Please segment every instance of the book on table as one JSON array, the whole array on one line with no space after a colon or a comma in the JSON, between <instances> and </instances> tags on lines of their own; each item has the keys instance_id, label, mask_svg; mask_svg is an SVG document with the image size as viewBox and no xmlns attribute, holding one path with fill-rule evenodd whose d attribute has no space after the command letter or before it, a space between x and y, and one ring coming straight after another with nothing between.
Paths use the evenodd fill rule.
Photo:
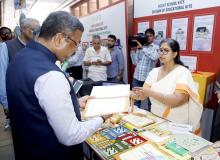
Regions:
<instances>
[{"instance_id":1,"label":"book on table","mask_svg":"<svg viewBox=\"0 0 220 160\"><path fill-rule=\"evenodd\" d=\"M122 117L122 120L129 123L134 126L138 128L142 128L151 124L155 123L155 121L149 118L145 115L140 113L131 113Z\"/></svg>"},{"instance_id":2,"label":"book on table","mask_svg":"<svg viewBox=\"0 0 220 160\"><path fill-rule=\"evenodd\" d=\"M158 145L151 143L146 142L142 144L135 147L133 147L125 151L114 156L113 157L117 160L169 160L174 159L174 157L168 154L159 148Z\"/></svg>"},{"instance_id":3,"label":"book on table","mask_svg":"<svg viewBox=\"0 0 220 160\"><path fill-rule=\"evenodd\" d=\"M88 99L85 109L84 116L86 118L99 116L113 114L115 113L128 112L130 104L130 85L116 85L112 86L94 86L91 93L91 99Z\"/></svg>"}]
</instances>

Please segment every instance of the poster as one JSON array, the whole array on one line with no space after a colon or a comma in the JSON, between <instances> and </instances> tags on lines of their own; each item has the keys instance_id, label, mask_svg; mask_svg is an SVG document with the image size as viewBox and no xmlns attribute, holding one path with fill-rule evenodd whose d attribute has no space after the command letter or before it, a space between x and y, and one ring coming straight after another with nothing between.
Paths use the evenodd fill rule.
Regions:
<instances>
[{"instance_id":1,"label":"poster","mask_svg":"<svg viewBox=\"0 0 220 160\"><path fill-rule=\"evenodd\" d=\"M14 0L14 8L17 9L25 9L26 7L26 0Z\"/></svg>"},{"instance_id":2,"label":"poster","mask_svg":"<svg viewBox=\"0 0 220 160\"><path fill-rule=\"evenodd\" d=\"M150 28L149 27L149 22L148 21L146 22L142 22L138 23L138 32L136 33L145 33L146 29Z\"/></svg>"},{"instance_id":3,"label":"poster","mask_svg":"<svg viewBox=\"0 0 220 160\"><path fill-rule=\"evenodd\" d=\"M155 37L155 43L158 44L164 39L166 38L167 23L167 20L161 20L157 21L154 21L154 25Z\"/></svg>"},{"instance_id":4,"label":"poster","mask_svg":"<svg viewBox=\"0 0 220 160\"><path fill-rule=\"evenodd\" d=\"M193 37L193 41L192 50L195 51L211 51L212 43L213 32L214 20L214 15L206 15L204 16L196 16L194 19L194 26Z\"/></svg>"},{"instance_id":5,"label":"poster","mask_svg":"<svg viewBox=\"0 0 220 160\"><path fill-rule=\"evenodd\" d=\"M179 42L180 48L180 50L186 50L187 35L188 25L188 18L181 18L177 19L173 19L172 22L172 33L171 37Z\"/></svg>"},{"instance_id":6,"label":"poster","mask_svg":"<svg viewBox=\"0 0 220 160\"><path fill-rule=\"evenodd\" d=\"M188 69L192 72L193 72L197 70L197 56L180 56L180 60L183 62L185 66L187 66Z\"/></svg>"}]
</instances>

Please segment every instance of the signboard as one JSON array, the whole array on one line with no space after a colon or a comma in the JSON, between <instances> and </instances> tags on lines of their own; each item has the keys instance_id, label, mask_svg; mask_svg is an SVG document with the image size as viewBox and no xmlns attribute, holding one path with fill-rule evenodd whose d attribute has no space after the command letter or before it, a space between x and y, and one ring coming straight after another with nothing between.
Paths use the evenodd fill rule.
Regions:
<instances>
[{"instance_id":1,"label":"signboard","mask_svg":"<svg viewBox=\"0 0 220 160\"><path fill-rule=\"evenodd\" d=\"M14 0L14 5L15 9L22 9L26 8L26 0Z\"/></svg>"},{"instance_id":2,"label":"signboard","mask_svg":"<svg viewBox=\"0 0 220 160\"><path fill-rule=\"evenodd\" d=\"M201 9L207 8L220 6L220 0L165 0L167 1L161 0L134 0L134 18L142 17L147 16L157 15L170 13L186 11L192 10Z\"/></svg>"}]
</instances>

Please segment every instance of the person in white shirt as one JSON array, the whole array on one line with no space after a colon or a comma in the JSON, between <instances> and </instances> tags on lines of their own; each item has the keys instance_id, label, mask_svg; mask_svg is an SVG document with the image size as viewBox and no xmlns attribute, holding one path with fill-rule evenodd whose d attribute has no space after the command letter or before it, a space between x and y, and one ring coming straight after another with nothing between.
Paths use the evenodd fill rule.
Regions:
<instances>
[{"instance_id":1,"label":"person in white shirt","mask_svg":"<svg viewBox=\"0 0 220 160\"><path fill-rule=\"evenodd\" d=\"M94 81L107 81L107 66L111 64L111 56L107 48L101 46L101 40L99 35L94 35L92 39L92 41L93 47L88 48L86 51L85 56L83 61L85 66L88 66L88 78L92 79Z\"/></svg>"},{"instance_id":2,"label":"person in white shirt","mask_svg":"<svg viewBox=\"0 0 220 160\"><path fill-rule=\"evenodd\" d=\"M10 64L7 70L6 79L6 84L10 114L12 134L15 154L15 159L20 160L28 159L31 160L83 160L83 150L82 142L86 140L93 133L100 128L107 117L96 117L92 118L87 121L82 121L79 108L85 107L88 97L83 97L78 100L75 93L72 85L62 70L54 63L57 61L63 62L68 59L77 48L83 34L84 28L80 21L67 12L62 11L58 11L50 14L43 23L40 32L39 36L37 41L29 41L24 49L18 52Z\"/></svg>"}]
</instances>

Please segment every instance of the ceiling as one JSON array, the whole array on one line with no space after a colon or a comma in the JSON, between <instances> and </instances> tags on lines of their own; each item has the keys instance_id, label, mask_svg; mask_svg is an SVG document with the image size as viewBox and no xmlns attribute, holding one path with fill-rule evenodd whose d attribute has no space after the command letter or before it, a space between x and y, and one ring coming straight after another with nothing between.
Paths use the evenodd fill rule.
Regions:
<instances>
[{"instance_id":1,"label":"ceiling","mask_svg":"<svg viewBox=\"0 0 220 160\"><path fill-rule=\"evenodd\" d=\"M26 0L26 8L24 12L27 17L30 17L38 19L41 23L48 15L48 14L56 10L62 10L69 11L69 7L63 7L66 5L74 1L75 0Z\"/></svg>"},{"instance_id":2,"label":"ceiling","mask_svg":"<svg viewBox=\"0 0 220 160\"><path fill-rule=\"evenodd\" d=\"M1 1L3 2L2 19L2 25L7 26L12 29L17 25L18 25L20 14L21 12L25 14L27 16L25 17L34 18L40 21L41 24L50 13L57 10L64 10L69 12L69 6L81 0L26 0L26 8L21 10L15 10L14 7L14 0L0 0Z\"/></svg>"}]
</instances>

